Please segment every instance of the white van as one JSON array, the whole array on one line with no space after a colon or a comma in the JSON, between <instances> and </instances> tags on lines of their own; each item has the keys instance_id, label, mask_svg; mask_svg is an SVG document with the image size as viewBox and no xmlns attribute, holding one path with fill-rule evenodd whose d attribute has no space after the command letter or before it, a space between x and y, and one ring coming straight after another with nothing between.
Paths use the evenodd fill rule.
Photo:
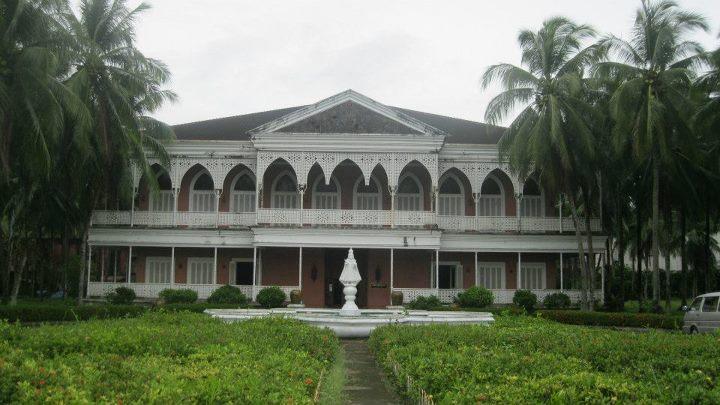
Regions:
<instances>
[{"instance_id":1,"label":"white van","mask_svg":"<svg viewBox=\"0 0 720 405\"><path fill-rule=\"evenodd\" d=\"M720 292L714 292L701 295L695 298L690 307L683 308L686 312L683 324L683 332L690 333L710 332L714 331L720 327L720 312L718 312L718 305L720 301Z\"/></svg>"}]
</instances>

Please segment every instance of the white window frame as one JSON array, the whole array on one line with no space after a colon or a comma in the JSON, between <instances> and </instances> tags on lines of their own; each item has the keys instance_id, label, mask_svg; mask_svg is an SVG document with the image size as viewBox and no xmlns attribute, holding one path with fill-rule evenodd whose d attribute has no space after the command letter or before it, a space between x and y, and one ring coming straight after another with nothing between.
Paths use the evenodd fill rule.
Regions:
<instances>
[{"instance_id":1,"label":"white window frame","mask_svg":"<svg viewBox=\"0 0 720 405\"><path fill-rule=\"evenodd\" d=\"M174 209L174 194L173 190L158 190L157 194L151 191L150 196L148 208L149 211L160 212L172 212Z\"/></svg>"},{"instance_id":2,"label":"white window frame","mask_svg":"<svg viewBox=\"0 0 720 405\"><path fill-rule=\"evenodd\" d=\"M195 190L195 182L203 175L208 175L213 182L213 188L215 188L215 180L207 170L200 170L192 179L190 183L189 196L189 212L216 212L216 195L215 190ZM198 207L198 201L196 201L196 197L205 201L210 206Z\"/></svg>"},{"instance_id":3,"label":"white window frame","mask_svg":"<svg viewBox=\"0 0 720 405\"><path fill-rule=\"evenodd\" d=\"M521 272L520 277L521 281L520 289L537 290L544 290L547 286L547 267L545 262L521 262L520 270ZM532 280L535 282L531 283L536 285L535 280L540 282L540 286L533 286L527 281L531 279L528 274L528 270L539 272L539 275L533 275Z\"/></svg>"},{"instance_id":4,"label":"white window frame","mask_svg":"<svg viewBox=\"0 0 720 405\"><path fill-rule=\"evenodd\" d=\"M424 190L421 182L417 176L412 173L406 173L398 179L398 191L400 186L404 181L408 177L414 180L418 186L419 194L409 193L397 193L396 202L397 203L396 210L401 211L424 211ZM417 209L412 209L400 208L404 205L406 206L411 205L417 205ZM410 199L417 199L414 202Z\"/></svg>"},{"instance_id":5,"label":"white window frame","mask_svg":"<svg viewBox=\"0 0 720 405\"><path fill-rule=\"evenodd\" d=\"M451 290L458 289L463 289L463 266L461 262L457 261L440 261L437 267L444 266L455 266L455 286L447 289ZM435 259L431 260L430 270L431 288L438 288L436 282L437 278L435 272L436 272ZM446 290L446 287L441 289Z\"/></svg>"},{"instance_id":6,"label":"white window frame","mask_svg":"<svg viewBox=\"0 0 720 405\"><path fill-rule=\"evenodd\" d=\"M482 186L484 182L489 180L495 182L499 188L501 194L480 194L478 205L478 211L475 216L483 216L487 217L500 216L505 216L505 191L502 183L498 177L490 173L483 181L480 187L480 191L482 190ZM498 203L499 198L499 204L500 210L499 215L481 215L484 206L493 202Z\"/></svg>"},{"instance_id":7,"label":"white window frame","mask_svg":"<svg viewBox=\"0 0 720 405\"><path fill-rule=\"evenodd\" d=\"M191 257L187 259L187 273L186 284L195 285L211 285L213 280L213 267L215 261L213 257ZM197 267L193 268L195 264L200 266L204 265L207 266L207 270L202 268L200 270L207 274L193 274Z\"/></svg>"},{"instance_id":8,"label":"white window frame","mask_svg":"<svg viewBox=\"0 0 720 405\"><path fill-rule=\"evenodd\" d=\"M271 207L277 209L295 209L299 208L299 193L297 190L298 185L296 176L289 170L285 170L278 175L273 181L271 188ZM287 175L293 182L297 191L291 192L280 192L276 191L277 182ZM292 202L294 204L288 204L288 202ZM282 202L282 205L277 203Z\"/></svg>"},{"instance_id":9,"label":"white window frame","mask_svg":"<svg viewBox=\"0 0 720 405\"><path fill-rule=\"evenodd\" d=\"M325 180L324 174L317 177L313 184L312 191L312 208L317 209L340 209L341 199L341 189L340 184L335 176L331 176L330 182L332 182L335 186L337 192L318 192L317 188L320 184L320 182ZM326 204L329 200L332 204Z\"/></svg>"},{"instance_id":10,"label":"white window frame","mask_svg":"<svg viewBox=\"0 0 720 405\"><path fill-rule=\"evenodd\" d=\"M148 256L145 260L145 283L156 284L170 284L172 275L172 262L171 257L161 256Z\"/></svg>"},{"instance_id":11,"label":"white window frame","mask_svg":"<svg viewBox=\"0 0 720 405\"><path fill-rule=\"evenodd\" d=\"M540 191L540 195L524 195L524 188L525 184L523 184L523 195L521 201L521 216L526 217L545 217L545 200L544 191L540 185L536 180L532 179L531 181L535 182L535 183ZM532 215L528 214L528 210L539 209L538 215Z\"/></svg>"},{"instance_id":12,"label":"white window frame","mask_svg":"<svg viewBox=\"0 0 720 405\"><path fill-rule=\"evenodd\" d=\"M232 258L229 262L228 266L229 270L228 279L229 284L236 286L240 284L237 284L235 269L236 264L240 262L245 263L252 263L254 258ZM256 281L257 283L257 276ZM248 284L251 285L253 284Z\"/></svg>"},{"instance_id":13,"label":"white window frame","mask_svg":"<svg viewBox=\"0 0 720 405\"><path fill-rule=\"evenodd\" d=\"M256 182L255 176L249 169L244 169L236 175L230 185L230 212L255 212L256 191L242 190L235 190L235 186L242 176L248 176L255 184Z\"/></svg>"},{"instance_id":14,"label":"white window frame","mask_svg":"<svg viewBox=\"0 0 720 405\"><path fill-rule=\"evenodd\" d=\"M506 262L484 262L478 261L477 264L475 278L475 286L482 286L489 289L495 289L499 290L506 289ZM486 268L500 268L500 277L499 284L498 288L492 288L487 286L485 282L488 278L488 274L486 272ZM481 273L483 273L482 275L485 280L481 280Z\"/></svg>"},{"instance_id":15,"label":"white window frame","mask_svg":"<svg viewBox=\"0 0 720 405\"><path fill-rule=\"evenodd\" d=\"M375 176L371 176L370 183L374 183L378 191L377 193L367 193L365 192L361 193L357 191L362 181L364 185L364 176L361 175L356 181L353 187L353 209L360 210L382 210L382 189L380 183ZM366 206L375 204L376 208L366 208Z\"/></svg>"},{"instance_id":16,"label":"white window frame","mask_svg":"<svg viewBox=\"0 0 720 405\"><path fill-rule=\"evenodd\" d=\"M438 215L455 216L465 216L465 189L463 183L458 176L453 173L447 173L440 179L438 191L446 180L451 179L457 183L460 189L460 194L438 194ZM448 207L448 201L453 201L455 202ZM457 211L453 212L450 208L457 207Z\"/></svg>"}]
</instances>

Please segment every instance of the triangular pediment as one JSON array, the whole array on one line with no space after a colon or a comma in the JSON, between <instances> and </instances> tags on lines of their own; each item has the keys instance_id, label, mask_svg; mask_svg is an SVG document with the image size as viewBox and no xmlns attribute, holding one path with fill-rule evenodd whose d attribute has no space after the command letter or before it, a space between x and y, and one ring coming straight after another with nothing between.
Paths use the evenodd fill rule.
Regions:
<instances>
[{"instance_id":1,"label":"triangular pediment","mask_svg":"<svg viewBox=\"0 0 720 405\"><path fill-rule=\"evenodd\" d=\"M442 131L351 90L348 90L312 105L300 109L268 123L251 131L251 134L278 132L284 133L379 134L445 135Z\"/></svg>"}]
</instances>

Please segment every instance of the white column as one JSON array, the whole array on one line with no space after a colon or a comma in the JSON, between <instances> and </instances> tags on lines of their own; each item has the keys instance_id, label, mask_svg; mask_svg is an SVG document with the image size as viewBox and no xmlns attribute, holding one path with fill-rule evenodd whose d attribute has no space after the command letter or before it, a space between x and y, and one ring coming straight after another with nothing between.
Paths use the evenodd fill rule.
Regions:
<instances>
[{"instance_id":1,"label":"white column","mask_svg":"<svg viewBox=\"0 0 720 405\"><path fill-rule=\"evenodd\" d=\"M91 270L92 245L91 246L88 242L87 248L88 252L87 263L87 288L85 296L86 298L89 291L89 286ZM100 292L104 294L104 291Z\"/></svg>"},{"instance_id":2,"label":"white column","mask_svg":"<svg viewBox=\"0 0 720 405\"><path fill-rule=\"evenodd\" d=\"M474 272L475 270L474 279L474 285L477 285L478 267L478 253L476 250L474 253Z\"/></svg>"},{"instance_id":3,"label":"white column","mask_svg":"<svg viewBox=\"0 0 720 405\"><path fill-rule=\"evenodd\" d=\"M394 250L392 247L390 250L390 291L392 294L393 287L394 289Z\"/></svg>"},{"instance_id":4,"label":"white column","mask_svg":"<svg viewBox=\"0 0 720 405\"><path fill-rule=\"evenodd\" d=\"M113 282L116 282L117 280L117 262L113 269Z\"/></svg>"},{"instance_id":5,"label":"white column","mask_svg":"<svg viewBox=\"0 0 720 405\"><path fill-rule=\"evenodd\" d=\"M173 226L177 226L177 213L179 192L179 188L173 188Z\"/></svg>"},{"instance_id":6,"label":"white column","mask_svg":"<svg viewBox=\"0 0 720 405\"><path fill-rule=\"evenodd\" d=\"M306 186L305 184L298 184L299 202L300 209L299 218L299 224L302 228L304 221L303 222L304 199L304 193Z\"/></svg>"},{"instance_id":7,"label":"white column","mask_svg":"<svg viewBox=\"0 0 720 405\"><path fill-rule=\"evenodd\" d=\"M604 291L605 283L604 285L605 277L605 266L601 266L601 296L604 301ZM607 255L607 252L603 254ZM595 291L594 288L593 291Z\"/></svg>"},{"instance_id":8,"label":"white column","mask_svg":"<svg viewBox=\"0 0 720 405\"><path fill-rule=\"evenodd\" d=\"M102 257L100 269L100 276L101 282L103 281L105 272L105 254L103 254ZM89 277L88 280L89 282Z\"/></svg>"},{"instance_id":9,"label":"white column","mask_svg":"<svg viewBox=\"0 0 720 405\"><path fill-rule=\"evenodd\" d=\"M517 231L520 232L522 228L521 225L521 208L522 194L517 194L516 197L516 209L517 227Z\"/></svg>"},{"instance_id":10,"label":"white column","mask_svg":"<svg viewBox=\"0 0 720 405\"><path fill-rule=\"evenodd\" d=\"M521 252L518 252L518 257L517 264L518 262L517 275L517 283L516 290L521 289L521 268L522 264L521 259Z\"/></svg>"},{"instance_id":11,"label":"white column","mask_svg":"<svg viewBox=\"0 0 720 405\"><path fill-rule=\"evenodd\" d=\"M440 290L439 283L439 249L436 250L435 270L436 271L435 276L436 287L438 298L439 296L439 288Z\"/></svg>"},{"instance_id":12,"label":"white column","mask_svg":"<svg viewBox=\"0 0 720 405\"><path fill-rule=\"evenodd\" d=\"M391 228L395 228L395 213L396 197L396 193L397 187L395 186L390 186L389 189L391 197Z\"/></svg>"},{"instance_id":13,"label":"white column","mask_svg":"<svg viewBox=\"0 0 720 405\"><path fill-rule=\"evenodd\" d=\"M171 287L174 287L175 281L175 246L171 247L171 264L170 283Z\"/></svg>"},{"instance_id":14,"label":"white column","mask_svg":"<svg viewBox=\"0 0 720 405\"><path fill-rule=\"evenodd\" d=\"M562 292L564 290L564 286L563 267L563 254L564 253L560 252L560 288Z\"/></svg>"},{"instance_id":15,"label":"white column","mask_svg":"<svg viewBox=\"0 0 720 405\"><path fill-rule=\"evenodd\" d=\"M220 223L220 212L219 210L220 198L222 191L221 189L215 189L215 200L216 220L216 227L219 227Z\"/></svg>"},{"instance_id":16,"label":"white column","mask_svg":"<svg viewBox=\"0 0 720 405\"><path fill-rule=\"evenodd\" d=\"M252 284L252 288L250 300L253 301L255 300L255 290L256 282L257 260L257 247L253 247L253 267Z\"/></svg>"},{"instance_id":17,"label":"white column","mask_svg":"<svg viewBox=\"0 0 720 405\"><path fill-rule=\"evenodd\" d=\"M127 270L127 279L126 281L129 285L131 281L131 273L132 259L132 255L133 245L129 246L129 252Z\"/></svg>"},{"instance_id":18,"label":"white column","mask_svg":"<svg viewBox=\"0 0 720 405\"><path fill-rule=\"evenodd\" d=\"M563 231L563 207L562 194L558 195L558 204L559 224L559 228L561 234Z\"/></svg>"},{"instance_id":19,"label":"white column","mask_svg":"<svg viewBox=\"0 0 720 405\"><path fill-rule=\"evenodd\" d=\"M217 247L214 247L214 264L212 276L212 283L213 285L217 284Z\"/></svg>"},{"instance_id":20,"label":"white column","mask_svg":"<svg viewBox=\"0 0 720 405\"><path fill-rule=\"evenodd\" d=\"M137 188L133 186L132 190L131 203L131 207L130 226L133 227L134 225L134 213L135 199L137 192Z\"/></svg>"},{"instance_id":21,"label":"white column","mask_svg":"<svg viewBox=\"0 0 720 405\"><path fill-rule=\"evenodd\" d=\"M299 256L298 275L298 283L299 289L302 289L302 275L303 255L303 248L299 246Z\"/></svg>"}]
</instances>

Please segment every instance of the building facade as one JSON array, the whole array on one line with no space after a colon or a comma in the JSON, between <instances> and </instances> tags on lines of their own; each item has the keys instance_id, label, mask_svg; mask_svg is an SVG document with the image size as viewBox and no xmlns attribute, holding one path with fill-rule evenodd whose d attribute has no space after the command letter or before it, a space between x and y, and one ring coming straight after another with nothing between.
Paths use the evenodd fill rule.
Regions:
<instances>
[{"instance_id":1,"label":"building facade","mask_svg":"<svg viewBox=\"0 0 720 405\"><path fill-rule=\"evenodd\" d=\"M167 146L171 162L152 161L154 181L134 169L134 199L128 208L93 212L88 265L88 296L101 296L121 285L133 288L139 297L154 298L164 288L192 288L204 299L221 284L235 285L251 298L264 286L278 286L287 292L301 289L304 303L311 307L340 306L343 290L338 280L348 248L354 248L363 281L358 287L358 305L376 309L390 304L391 291L402 291L406 302L422 295L436 295L448 303L467 286L482 285L494 291L496 303L510 303L516 288L533 289L539 298L562 289L574 300L579 299L579 276L575 227L555 195L547 194L535 178L517 179L498 158L497 143L504 129L474 122L387 106L349 90L311 105L174 126L178 140ZM600 233L600 220L591 221L595 249L602 254L605 239ZM601 297L602 274L598 274L597 296Z\"/></svg>"}]
</instances>

